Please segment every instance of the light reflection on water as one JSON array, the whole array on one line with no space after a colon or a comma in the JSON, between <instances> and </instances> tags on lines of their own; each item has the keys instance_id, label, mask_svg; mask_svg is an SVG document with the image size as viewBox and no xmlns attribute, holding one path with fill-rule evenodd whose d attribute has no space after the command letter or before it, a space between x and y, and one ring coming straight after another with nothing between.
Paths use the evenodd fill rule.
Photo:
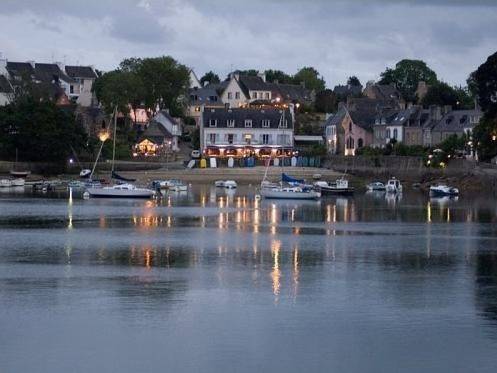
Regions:
<instances>
[{"instance_id":1,"label":"light reflection on water","mask_svg":"<svg viewBox=\"0 0 497 373\"><path fill-rule=\"evenodd\" d=\"M497 361L497 263L496 200L488 198L430 199L419 193L405 193L401 198L375 194L329 198L313 201L256 201L253 187L228 192L205 186L188 193L170 194L160 201L82 200L76 196L50 200L16 195L0 198L0 326L0 371L34 371L42 355L48 356L43 371L85 371L89 370L152 371L163 369L166 360L171 371L219 371L234 366L245 373L264 366L276 371L398 371L444 371L441 362L453 361L450 371L492 371ZM84 356L89 343L99 348L83 365L75 356ZM135 351L146 345L148 351L137 357ZM118 363L108 354L124 356ZM140 369L126 355L143 364ZM69 340L75 351L65 348ZM109 331L99 340L101 330ZM277 365L270 356L279 356Z\"/></svg>"}]
</instances>

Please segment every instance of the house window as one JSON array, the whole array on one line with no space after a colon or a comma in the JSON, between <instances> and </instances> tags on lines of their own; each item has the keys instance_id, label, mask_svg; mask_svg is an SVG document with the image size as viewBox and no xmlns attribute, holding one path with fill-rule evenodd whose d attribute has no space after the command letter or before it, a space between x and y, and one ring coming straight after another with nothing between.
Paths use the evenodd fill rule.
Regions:
<instances>
[{"instance_id":1,"label":"house window","mask_svg":"<svg viewBox=\"0 0 497 373\"><path fill-rule=\"evenodd\" d=\"M352 124L350 121L349 126L349 132L352 132Z\"/></svg>"},{"instance_id":2,"label":"house window","mask_svg":"<svg viewBox=\"0 0 497 373\"><path fill-rule=\"evenodd\" d=\"M233 97L233 96L232 92L228 92L228 99L232 99Z\"/></svg>"},{"instance_id":3,"label":"house window","mask_svg":"<svg viewBox=\"0 0 497 373\"><path fill-rule=\"evenodd\" d=\"M240 99L240 92L236 92L235 95L235 99Z\"/></svg>"},{"instance_id":4,"label":"house window","mask_svg":"<svg viewBox=\"0 0 497 373\"><path fill-rule=\"evenodd\" d=\"M74 94L74 86L72 85L70 85L70 94Z\"/></svg>"},{"instance_id":5,"label":"house window","mask_svg":"<svg viewBox=\"0 0 497 373\"><path fill-rule=\"evenodd\" d=\"M391 138L391 134L390 129L387 129L386 132L386 138L389 139Z\"/></svg>"},{"instance_id":6,"label":"house window","mask_svg":"<svg viewBox=\"0 0 497 373\"><path fill-rule=\"evenodd\" d=\"M271 93L267 92L265 94L265 99L268 100L270 99L270 94Z\"/></svg>"},{"instance_id":7,"label":"house window","mask_svg":"<svg viewBox=\"0 0 497 373\"><path fill-rule=\"evenodd\" d=\"M257 99L257 92L253 92L252 94L252 98L255 99Z\"/></svg>"},{"instance_id":8,"label":"house window","mask_svg":"<svg viewBox=\"0 0 497 373\"><path fill-rule=\"evenodd\" d=\"M209 140L210 144L215 144L216 142L216 137L217 137L215 133L211 133L210 135L209 133Z\"/></svg>"},{"instance_id":9,"label":"house window","mask_svg":"<svg viewBox=\"0 0 497 373\"><path fill-rule=\"evenodd\" d=\"M265 128L269 128L270 126L270 120L268 119L263 119L262 122L262 127Z\"/></svg>"},{"instance_id":10,"label":"house window","mask_svg":"<svg viewBox=\"0 0 497 373\"><path fill-rule=\"evenodd\" d=\"M244 134L244 140L246 144L251 144L252 136L251 134Z\"/></svg>"},{"instance_id":11,"label":"house window","mask_svg":"<svg viewBox=\"0 0 497 373\"><path fill-rule=\"evenodd\" d=\"M269 134L262 134L261 136L262 140L261 142L266 145L271 143L271 135Z\"/></svg>"},{"instance_id":12,"label":"house window","mask_svg":"<svg viewBox=\"0 0 497 373\"><path fill-rule=\"evenodd\" d=\"M209 127L217 127L217 119L209 119Z\"/></svg>"},{"instance_id":13,"label":"house window","mask_svg":"<svg viewBox=\"0 0 497 373\"><path fill-rule=\"evenodd\" d=\"M232 128L236 127L235 126L235 120L233 119L228 119L227 122L227 127Z\"/></svg>"},{"instance_id":14,"label":"house window","mask_svg":"<svg viewBox=\"0 0 497 373\"><path fill-rule=\"evenodd\" d=\"M351 137L350 136L347 140L346 145L348 150L349 149L354 149L354 144L355 142L353 138Z\"/></svg>"},{"instance_id":15,"label":"house window","mask_svg":"<svg viewBox=\"0 0 497 373\"><path fill-rule=\"evenodd\" d=\"M235 140L234 134L226 134L225 137L226 142L231 145L232 144L234 143L234 138Z\"/></svg>"},{"instance_id":16,"label":"house window","mask_svg":"<svg viewBox=\"0 0 497 373\"><path fill-rule=\"evenodd\" d=\"M201 109L200 106L196 106L195 108L195 112L200 112Z\"/></svg>"},{"instance_id":17,"label":"house window","mask_svg":"<svg viewBox=\"0 0 497 373\"><path fill-rule=\"evenodd\" d=\"M252 120L250 119L246 119L244 123L246 128L251 128L252 126Z\"/></svg>"},{"instance_id":18,"label":"house window","mask_svg":"<svg viewBox=\"0 0 497 373\"><path fill-rule=\"evenodd\" d=\"M362 148L363 146L363 140L364 139L360 138L358 140L358 148Z\"/></svg>"},{"instance_id":19,"label":"house window","mask_svg":"<svg viewBox=\"0 0 497 373\"><path fill-rule=\"evenodd\" d=\"M393 131L393 137L396 141L398 136L398 131L399 130L395 129Z\"/></svg>"},{"instance_id":20,"label":"house window","mask_svg":"<svg viewBox=\"0 0 497 373\"><path fill-rule=\"evenodd\" d=\"M384 125L386 124L386 118L381 118L381 124Z\"/></svg>"},{"instance_id":21,"label":"house window","mask_svg":"<svg viewBox=\"0 0 497 373\"><path fill-rule=\"evenodd\" d=\"M287 128L288 124L288 120L285 118L281 118L283 119L280 119L279 127L282 128Z\"/></svg>"}]
</instances>

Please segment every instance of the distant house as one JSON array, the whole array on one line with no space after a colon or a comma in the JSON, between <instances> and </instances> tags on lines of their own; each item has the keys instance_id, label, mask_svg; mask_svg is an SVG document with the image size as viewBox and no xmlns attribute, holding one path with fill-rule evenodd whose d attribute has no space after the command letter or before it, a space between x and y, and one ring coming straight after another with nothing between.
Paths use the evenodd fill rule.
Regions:
<instances>
[{"instance_id":1,"label":"distant house","mask_svg":"<svg viewBox=\"0 0 497 373\"><path fill-rule=\"evenodd\" d=\"M333 154L339 154L351 156L355 155L357 150L365 146L370 146L373 142L373 126L376 115L376 107L369 105L354 106L348 107L344 104L341 104L338 111L335 115L330 116L325 124L326 130L326 139L329 152Z\"/></svg>"},{"instance_id":2,"label":"distant house","mask_svg":"<svg viewBox=\"0 0 497 373\"><path fill-rule=\"evenodd\" d=\"M65 66L65 71L68 76L74 80L74 83L70 84L69 89L69 97L79 105L87 107L92 106L95 100L94 95L92 91L93 84L97 78L97 74L91 66Z\"/></svg>"},{"instance_id":3,"label":"distant house","mask_svg":"<svg viewBox=\"0 0 497 373\"><path fill-rule=\"evenodd\" d=\"M197 88L193 88L189 89L189 97L187 109L187 116L194 118L197 126L200 124L200 119L201 113L203 108L218 107L224 107L224 105L220 98L215 85L210 84L203 87Z\"/></svg>"},{"instance_id":4,"label":"distant house","mask_svg":"<svg viewBox=\"0 0 497 373\"><path fill-rule=\"evenodd\" d=\"M293 146L293 139L294 127L293 118L289 110L283 110L271 108L267 109L227 108L205 108L202 113L200 132L200 143L203 153L208 156L217 157L237 157L254 156L258 157L271 156L280 156L287 153L291 154Z\"/></svg>"},{"instance_id":5,"label":"distant house","mask_svg":"<svg viewBox=\"0 0 497 373\"><path fill-rule=\"evenodd\" d=\"M363 92L364 96L368 98L381 101L387 104L391 107L396 107L400 109L405 107L405 103L399 90L395 86L394 84L383 85L374 83L372 82L368 82Z\"/></svg>"},{"instance_id":6,"label":"distant house","mask_svg":"<svg viewBox=\"0 0 497 373\"><path fill-rule=\"evenodd\" d=\"M165 154L179 151L179 138L181 135L181 127L177 119L171 117L167 110L162 110L156 114L140 137L134 148L134 156L160 156Z\"/></svg>"},{"instance_id":7,"label":"distant house","mask_svg":"<svg viewBox=\"0 0 497 373\"><path fill-rule=\"evenodd\" d=\"M290 84L282 84L276 81L272 83L267 83L271 90L271 94L272 100L276 102L287 103L302 104L311 105L315 100L315 92L304 87L304 85Z\"/></svg>"},{"instance_id":8,"label":"distant house","mask_svg":"<svg viewBox=\"0 0 497 373\"><path fill-rule=\"evenodd\" d=\"M338 85L334 87L333 92L338 99L346 99L349 97L360 97L362 94L362 89L363 89L362 85L352 85L348 84L346 85Z\"/></svg>"},{"instance_id":9,"label":"distant house","mask_svg":"<svg viewBox=\"0 0 497 373\"><path fill-rule=\"evenodd\" d=\"M238 108L243 106L249 103L250 99L250 93L246 87L241 83L240 79L240 75L237 73L231 73L229 79L220 96L223 103L227 104L231 108Z\"/></svg>"},{"instance_id":10,"label":"distant house","mask_svg":"<svg viewBox=\"0 0 497 373\"><path fill-rule=\"evenodd\" d=\"M442 142L452 135L461 136L465 134L470 135L476 125L478 125L480 120L483 115L481 111L477 107L476 109L466 110L446 110L446 112L441 119L432 129L432 144L438 144Z\"/></svg>"},{"instance_id":11,"label":"distant house","mask_svg":"<svg viewBox=\"0 0 497 373\"><path fill-rule=\"evenodd\" d=\"M52 63L35 63L35 79L42 82L55 84L64 90L66 96L71 98L71 86L78 84L75 80L67 75L64 70L64 66L62 64Z\"/></svg>"}]
</instances>

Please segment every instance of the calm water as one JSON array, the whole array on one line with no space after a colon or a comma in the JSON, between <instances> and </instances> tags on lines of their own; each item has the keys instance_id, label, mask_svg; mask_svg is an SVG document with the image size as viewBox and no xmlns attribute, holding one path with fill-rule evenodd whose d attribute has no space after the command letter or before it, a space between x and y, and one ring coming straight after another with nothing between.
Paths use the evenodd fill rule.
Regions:
<instances>
[{"instance_id":1,"label":"calm water","mask_svg":"<svg viewBox=\"0 0 497 373\"><path fill-rule=\"evenodd\" d=\"M0 372L332 372L496 372L497 361L497 200L480 196L448 200L430 200L419 192L406 193L401 200L360 194L353 198L331 198L316 202L254 202L252 188L241 188L233 194L205 186L183 195L171 195L161 203L141 201L46 198L29 194L0 194Z\"/></svg>"}]
</instances>

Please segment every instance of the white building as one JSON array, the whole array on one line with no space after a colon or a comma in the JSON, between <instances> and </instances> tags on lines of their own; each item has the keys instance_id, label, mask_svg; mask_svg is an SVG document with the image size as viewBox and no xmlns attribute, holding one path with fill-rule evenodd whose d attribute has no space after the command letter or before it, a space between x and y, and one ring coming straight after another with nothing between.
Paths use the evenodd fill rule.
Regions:
<instances>
[{"instance_id":1,"label":"white building","mask_svg":"<svg viewBox=\"0 0 497 373\"><path fill-rule=\"evenodd\" d=\"M69 85L69 92L68 96L72 99L76 101L77 104L87 107L91 106L94 102L94 95L92 91L92 88L96 78L98 77L92 66L65 66L65 71L68 76L75 81Z\"/></svg>"},{"instance_id":2,"label":"white building","mask_svg":"<svg viewBox=\"0 0 497 373\"><path fill-rule=\"evenodd\" d=\"M220 108L205 108L201 115L200 144L202 152L207 156L220 157L230 156L234 157L255 156L259 157L270 156L277 156L285 154L293 149L293 119L289 110L272 109Z\"/></svg>"}]
</instances>

